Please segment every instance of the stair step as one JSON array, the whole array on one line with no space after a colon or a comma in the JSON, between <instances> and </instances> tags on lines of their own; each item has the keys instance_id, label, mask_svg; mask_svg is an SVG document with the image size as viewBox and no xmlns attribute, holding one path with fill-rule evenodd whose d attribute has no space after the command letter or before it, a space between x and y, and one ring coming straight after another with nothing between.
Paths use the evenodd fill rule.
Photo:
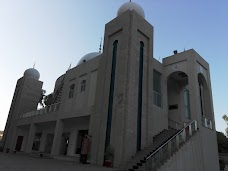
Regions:
<instances>
[{"instance_id":1,"label":"stair step","mask_svg":"<svg viewBox=\"0 0 228 171\"><path fill-rule=\"evenodd\" d=\"M134 169L138 169L139 167L134 165L133 168Z\"/></svg>"},{"instance_id":2,"label":"stair step","mask_svg":"<svg viewBox=\"0 0 228 171\"><path fill-rule=\"evenodd\" d=\"M137 166L142 166L142 163L137 163Z\"/></svg>"},{"instance_id":3,"label":"stair step","mask_svg":"<svg viewBox=\"0 0 228 171\"><path fill-rule=\"evenodd\" d=\"M141 160L140 159L141 163L146 163L146 160Z\"/></svg>"},{"instance_id":4,"label":"stair step","mask_svg":"<svg viewBox=\"0 0 228 171\"><path fill-rule=\"evenodd\" d=\"M134 157L133 157L131 161L129 161L126 168L130 168L129 171L146 171L146 158L149 156L163 144L174 135L177 133L177 130L173 129L168 129L170 130L163 130L162 132L155 136L153 140L154 140L152 145L149 146L136 153Z\"/></svg>"}]
</instances>

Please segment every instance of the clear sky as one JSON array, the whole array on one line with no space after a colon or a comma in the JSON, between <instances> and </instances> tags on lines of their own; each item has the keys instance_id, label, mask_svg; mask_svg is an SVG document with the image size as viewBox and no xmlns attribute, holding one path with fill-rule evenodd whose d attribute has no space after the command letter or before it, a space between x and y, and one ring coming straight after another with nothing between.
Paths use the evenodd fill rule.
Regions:
<instances>
[{"instance_id":1,"label":"clear sky","mask_svg":"<svg viewBox=\"0 0 228 171\"><path fill-rule=\"evenodd\" d=\"M104 34L104 24L115 18L119 7L128 0L125 0L39 0L0 0L0 76L1 80L0 89L0 130L3 130L6 122L17 79L23 76L24 71L29 68L33 67L34 62L36 62L35 68L39 71L41 76L40 80L44 82L43 89L47 90L47 94L53 91L55 80L68 69L70 63L74 67L82 56L91 52L98 51L99 47L100 39ZM226 126L225 122L222 119L223 114L228 114L228 102L227 98L228 76L228 0L132 0L141 5L145 12L146 18L154 27L154 57L161 60L164 57L172 55L173 50L181 51L193 48L210 64L211 77L216 125L218 131L224 131Z\"/></svg>"}]
</instances>

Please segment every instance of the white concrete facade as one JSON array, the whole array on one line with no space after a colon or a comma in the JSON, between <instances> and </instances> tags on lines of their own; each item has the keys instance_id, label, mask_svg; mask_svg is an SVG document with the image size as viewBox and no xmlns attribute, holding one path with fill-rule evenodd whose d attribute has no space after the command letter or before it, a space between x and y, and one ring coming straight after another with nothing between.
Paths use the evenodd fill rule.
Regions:
<instances>
[{"instance_id":1,"label":"white concrete facade","mask_svg":"<svg viewBox=\"0 0 228 171\"><path fill-rule=\"evenodd\" d=\"M104 49L102 54L82 63L71 69L57 79L52 97L51 104L42 109L36 111L42 89L42 81L24 76L18 80L10 110L3 139L4 150L43 153L47 153L53 156L63 155L68 156L79 156L81 143L80 136L86 134L91 135L91 143L89 153L89 160L94 164L103 165L107 148L111 147L113 151L113 161L114 167L123 167L137 152L153 143L153 138L165 129L172 128L179 130L186 124L195 119L199 122L199 132L193 140L196 146L186 144L180 155L190 155L193 159L195 154L201 156L202 171L215 171L218 167L218 157L210 78L209 64L196 52L192 49L164 58L162 63L153 58L153 26L133 10L128 10L105 25ZM173 163L169 162L173 167L179 163L185 163L184 158L176 156L172 159ZM193 152L197 146L197 154Z\"/></svg>"}]
</instances>

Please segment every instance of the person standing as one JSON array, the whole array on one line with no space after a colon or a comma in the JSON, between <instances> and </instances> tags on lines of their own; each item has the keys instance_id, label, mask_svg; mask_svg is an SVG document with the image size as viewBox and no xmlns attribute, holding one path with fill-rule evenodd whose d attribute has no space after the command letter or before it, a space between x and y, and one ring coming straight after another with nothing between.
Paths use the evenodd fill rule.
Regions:
<instances>
[{"instance_id":1,"label":"person standing","mask_svg":"<svg viewBox=\"0 0 228 171\"><path fill-rule=\"evenodd\" d=\"M88 154L90 141L88 135L84 135L86 136L84 137L82 142L81 157L81 161L83 164L87 164L87 156Z\"/></svg>"}]
</instances>

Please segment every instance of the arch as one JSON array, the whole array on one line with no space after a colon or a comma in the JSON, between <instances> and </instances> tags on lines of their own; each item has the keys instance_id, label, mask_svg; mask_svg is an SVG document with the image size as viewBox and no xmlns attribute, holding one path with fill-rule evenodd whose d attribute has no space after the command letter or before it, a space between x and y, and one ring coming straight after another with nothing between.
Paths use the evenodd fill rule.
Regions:
<instances>
[{"instance_id":1,"label":"arch","mask_svg":"<svg viewBox=\"0 0 228 171\"><path fill-rule=\"evenodd\" d=\"M206 80L203 74L199 73L198 76L199 95L200 105L200 112L201 116L202 116L208 119L212 119L213 118L212 113L213 113L212 110L212 102L210 94L210 91Z\"/></svg>"},{"instance_id":2,"label":"arch","mask_svg":"<svg viewBox=\"0 0 228 171\"><path fill-rule=\"evenodd\" d=\"M143 41L140 41L140 49L144 47L144 45Z\"/></svg>"},{"instance_id":3,"label":"arch","mask_svg":"<svg viewBox=\"0 0 228 171\"><path fill-rule=\"evenodd\" d=\"M185 72L181 71L176 71L172 73L167 77L167 92L168 98L167 96L168 106L168 110L169 126L174 128L176 129L180 129L183 125L183 123L188 121L191 119L190 106L190 101L188 83L188 76Z\"/></svg>"},{"instance_id":4,"label":"arch","mask_svg":"<svg viewBox=\"0 0 228 171\"><path fill-rule=\"evenodd\" d=\"M115 40L113 43L113 47L117 48L118 40ZM113 49L113 52L116 52L114 50L116 49Z\"/></svg>"}]
</instances>

